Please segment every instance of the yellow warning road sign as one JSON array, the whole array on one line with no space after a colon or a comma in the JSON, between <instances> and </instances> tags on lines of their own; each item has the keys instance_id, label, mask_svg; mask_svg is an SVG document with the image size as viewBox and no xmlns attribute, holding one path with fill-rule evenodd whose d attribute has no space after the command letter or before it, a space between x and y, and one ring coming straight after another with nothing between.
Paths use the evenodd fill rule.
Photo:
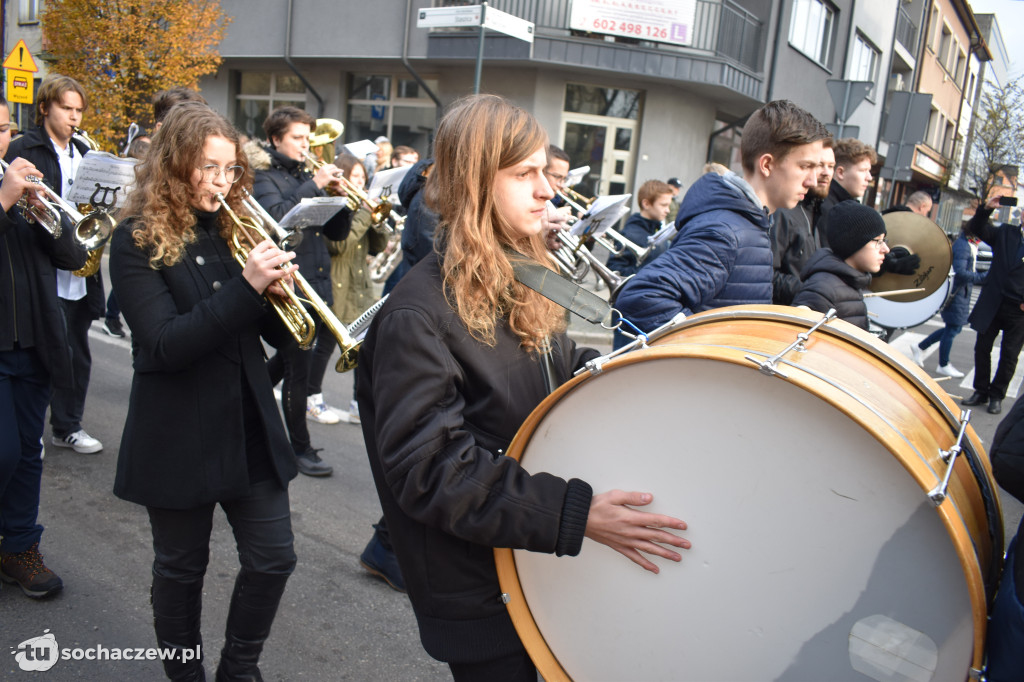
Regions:
<instances>
[{"instance_id":1,"label":"yellow warning road sign","mask_svg":"<svg viewBox=\"0 0 1024 682\"><path fill-rule=\"evenodd\" d=\"M19 40L18 42L2 64L2 68L34 73L39 71L32 57L31 52L23 40Z\"/></svg>"},{"instance_id":2,"label":"yellow warning road sign","mask_svg":"<svg viewBox=\"0 0 1024 682\"><path fill-rule=\"evenodd\" d=\"M6 92L8 101L14 103L33 104L34 81L33 74L27 71L22 71L8 68L6 71Z\"/></svg>"}]
</instances>

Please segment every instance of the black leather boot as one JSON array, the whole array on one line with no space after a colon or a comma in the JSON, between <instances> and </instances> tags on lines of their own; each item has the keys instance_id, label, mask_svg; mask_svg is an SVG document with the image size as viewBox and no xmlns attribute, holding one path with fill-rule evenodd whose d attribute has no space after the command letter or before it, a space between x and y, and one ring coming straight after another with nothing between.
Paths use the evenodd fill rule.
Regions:
<instances>
[{"instance_id":1,"label":"black leather boot","mask_svg":"<svg viewBox=\"0 0 1024 682\"><path fill-rule=\"evenodd\" d=\"M202 661L200 624L201 618L203 580L184 582L154 576L151 591L151 599L154 615L154 626L160 648L177 650L173 660L163 659L164 672L170 680L177 682L205 682L205 672Z\"/></svg>"},{"instance_id":2,"label":"black leather boot","mask_svg":"<svg viewBox=\"0 0 1024 682\"><path fill-rule=\"evenodd\" d=\"M277 609L289 576L253 573L241 570L237 578L230 605L225 636L225 643L216 675L217 682L263 682L258 666L259 658L275 617Z\"/></svg>"}]
</instances>

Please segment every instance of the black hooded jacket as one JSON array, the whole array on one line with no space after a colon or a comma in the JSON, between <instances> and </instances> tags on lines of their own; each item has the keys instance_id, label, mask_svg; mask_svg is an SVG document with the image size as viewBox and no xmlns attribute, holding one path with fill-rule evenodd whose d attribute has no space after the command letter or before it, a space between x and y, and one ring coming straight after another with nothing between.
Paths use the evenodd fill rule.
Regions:
<instances>
[{"instance_id":1,"label":"black hooded jacket","mask_svg":"<svg viewBox=\"0 0 1024 682\"><path fill-rule=\"evenodd\" d=\"M835 308L839 318L867 330L868 326L867 310L861 290L866 289L871 281L871 274L858 271L839 258L829 248L821 248L807 262L802 274L803 283L793 300L792 306L806 306L819 312L825 313L831 308Z\"/></svg>"}]
</instances>

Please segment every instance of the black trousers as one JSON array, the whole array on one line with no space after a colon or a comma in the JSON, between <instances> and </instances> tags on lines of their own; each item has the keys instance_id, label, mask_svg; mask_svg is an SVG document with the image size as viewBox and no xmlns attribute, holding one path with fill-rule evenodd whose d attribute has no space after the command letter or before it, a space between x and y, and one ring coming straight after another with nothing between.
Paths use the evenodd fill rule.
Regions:
<instances>
[{"instance_id":1,"label":"black trousers","mask_svg":"<svg viewBox=\"0 0 1024 682\"><path fill-rule=\"evenodd\" d=\"M219 502L233 530L242 571L290 576L296 562L291 525L288 493L277 481L271 480L253 484L247 497ZM155 557L153 568L154 575L173 580L190 581L204 578L209 558L209 545L216 502L183 511L148 507L153 537Z\"/></svg>"},{"instance_id":2,"label":"black trousers","mask_svg":"<svg viewBox=\"0 0 1024 682\"><path fill-rule=\"evenodd\" d=\"M63 310L72 354L73 388L55 389L50 402L50 423L54 437L62 438L81 429L81 425L91 372L91 355L88 339L88 333L93 319L87 296L75 301L60 299L60 303Z\"/></svg>"},{"instance_id":3,"label":"black trousers","mask_svg":"<svg viewBox=\"0 0 1024 682\"><path fill-rule=\"evenodd\" d=\"M323 328L322 320L313 314L317 330L313 348L304 351L295 342L280 350L268 360L267 367L273 386L281 382L282 406L285 425L287 429L292 447L296 455L301 455L311 449L311 440L306 419L307 396L310 395L309 387L314 351L322 336L331 336Z\"/></svg>"},{"instance_id":4,"label":"black trousers","mask_svg":"<svg viewBox=\"0 0 1024 682\"><path fill-rule=\"evenodd\" d=\"M452 673L454 682L537 682L538 676L537 671L528 654L524 651L506 657L486 662L469 664L461 663L449 663L449 667Z\"/></svg>"},{"instance_id":5,"label":"black trousers","mask_svg":"<svg viewBox=\"0 0 1024 682\"><path fill-rule=\"evenodd\" d=\"M1018 304L1004 297L993 321L986 330L978 335L974 349L975 367L974 390L991 398L1003 399L1007 390L1015 371L1020 353L1024 344L1024 313ZM1003 334L1000 350L1000 359L994 378L991 373L991 352L996 338L1001 330Z\"/></svg>"},{"instance_id":6,"label":"black trousers","mask_svg":"<svg viewBox=\"0 0 1024 682\"><path fill-rule=\"evenodd\" d=\"M229 608L225 637L227 643L244 643L251 650L248 663L255 668L263 642L269 634L286 582L296 563L287 490L274 480L253 484L247 497L220 502L234 533L241 568L237 576ZM154 546L152 597L156 635L161 647L188 649L201 644L200 630L203 582L209 559L209 547L215 502L191 509L175 510L148 507ZM178 661L165 661L165 671L171 679L191 679L189 669L202 664L194 660L189 665Z\"/></svg>"}]
</instances>

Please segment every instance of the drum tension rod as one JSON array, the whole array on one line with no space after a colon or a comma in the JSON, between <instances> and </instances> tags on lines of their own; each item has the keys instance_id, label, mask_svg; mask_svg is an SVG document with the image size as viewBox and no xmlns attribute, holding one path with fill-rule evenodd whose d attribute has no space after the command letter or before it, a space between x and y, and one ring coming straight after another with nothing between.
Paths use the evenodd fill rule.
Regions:
<instances>
[{"instance_id":1,"label":"drum tension rod","mask_svg":"<svg viewBox=\"0 0 1024 682\"><path fill-rule=\"evenodd\" d=\"M763 361L751 356L745 356L745 358L757 365L762 373L769 376L779 376L782 378L789 378L777 369L777 364L783 356L794 350L798 352L806 352L805 344L811 335L823 325L827 323L836 317L836 309L830 308L821 319L805 332L801 333L797 336L797 340L778 353L774 356Z\"/></svg>"},{"instance_id":2,"label":"drum tension rod","mask_svg":"<svg viewBox=\"0 0 1024 682\"><path fill-rule=\"evenodd\" d=\"M960 419L960 427L956 442L949 450L940 450L939 453L941 460L948 465L946 471L940 484L938 485L929 492L929 498L936 507L940 506L946 497L949 483L954 466L956 458L962 451L962 443L971 415L971 410L966 410L961 412Z\"/></svg>"}]
</instances>

